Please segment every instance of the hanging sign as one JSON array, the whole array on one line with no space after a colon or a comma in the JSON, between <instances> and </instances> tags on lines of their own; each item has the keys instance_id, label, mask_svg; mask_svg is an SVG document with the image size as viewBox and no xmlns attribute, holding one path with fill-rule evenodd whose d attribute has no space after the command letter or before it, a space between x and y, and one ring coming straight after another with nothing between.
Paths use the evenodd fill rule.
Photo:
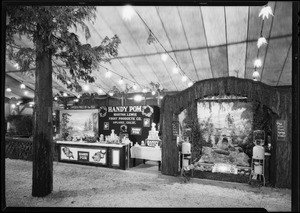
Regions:
<instances>
[{"instance_id":1,"label":"hanging sign","mask_svg":"<svg viewBox=\"0 0 300 213\"><path fill-rule=\"evenodd\" d=\"M276 120L277 138L278 141L285 141L286 137L286 121L284 120Z\"/></svg>"},{"instance_id":2,"label":"hanging sign","mask_svg":"<svg viewBox=\"0 0 300 213\"><path fill-rule=\"evenodd\" d=\"M144 106L99 106L99 134L103 134L104 136L112 134L111 133L114 129L114 133L118 135L123 134L128 134L131 141L136 142L140 142L148 137L148 134L151 129L151 123L159 123L159 107L146 105Z\"/></svg>"},{"instance_id":3,"label":"hanging sign","mask_svg":"<svg viewBox=\"0 0 300 213\"><path fill-rule=\"evenodd\" d=\"M175 136L179 135L179 121L172 121L172 125L173 135Z\"/></svg>"}]
</instances>

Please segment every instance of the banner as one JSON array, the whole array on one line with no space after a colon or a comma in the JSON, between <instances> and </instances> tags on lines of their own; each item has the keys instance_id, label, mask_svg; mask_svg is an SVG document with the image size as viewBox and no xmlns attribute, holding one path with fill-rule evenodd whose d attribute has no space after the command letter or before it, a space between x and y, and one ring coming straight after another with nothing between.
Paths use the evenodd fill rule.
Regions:
<instances>
[{"instance_id":1,"label":"banner","mask_svg":"<svg viewBox=\"0 0 300 213\"><path fill-rule=\"evenodd\" d=\"M147 106L103 106L99 107L99 135L103 134L105 136L110 135L113 129L115 134L120 135L120 133L128 134L129 138L133 143L137 142L141 143L141 141L147 139L149 131L153 122L156 123L156 128L158 131L159 124L159 120L160 112L159 107L146 105Z\"/></svg>"}]
</instances>

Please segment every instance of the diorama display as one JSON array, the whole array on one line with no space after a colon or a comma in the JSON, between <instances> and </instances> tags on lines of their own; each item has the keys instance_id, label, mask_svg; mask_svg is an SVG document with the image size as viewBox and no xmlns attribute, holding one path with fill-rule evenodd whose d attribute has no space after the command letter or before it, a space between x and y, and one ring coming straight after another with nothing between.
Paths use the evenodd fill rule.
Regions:
<instances>
[{"instance_id":1,"label":"diorama display","mask_svg":"<svg viewBox=\"0 0 300 213\"><path fill-rule=\"evenodd\" d=\"M246 149L253 149L249 145L253 143L252 138L253 111L251 103L238 100L216 101L210 101L202 100L197 103L197 115L199 126L199 131L201 136L199 142L202 148L201 153L197 153L198 159L194 164L198 170L216 172L236 174L241 174L250 175L250 162L251 156L247 155ZM179 116L179 121L184 142L190 137L191 131L187 126L186 113L187 113L185 109Z\"/></svg>"}]
</instances>

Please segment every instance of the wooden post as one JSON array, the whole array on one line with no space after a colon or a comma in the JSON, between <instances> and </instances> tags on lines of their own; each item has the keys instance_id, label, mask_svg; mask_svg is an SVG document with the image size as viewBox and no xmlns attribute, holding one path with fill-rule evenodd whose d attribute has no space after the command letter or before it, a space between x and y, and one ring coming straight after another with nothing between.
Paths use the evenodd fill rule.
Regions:
<instances>
[{"instance_id":1,"label":"wooden post","mask_svg":"<svg viewBox=\"0 0 300 213\"><path fill-rule=\"evenodd\" d=\"M34 118L33 147L33 155L32 192L32 196L37 197L42 197L47 195L51 193L53 189L53 146L52 119L48 118L52 116L52 72L51 51L46 48L47 42L40 40L36 41L37 56L36 59L36 72L35 95ZM38 24L37 29L38 33L41 28Z\"/></svg>"}]
</instances>

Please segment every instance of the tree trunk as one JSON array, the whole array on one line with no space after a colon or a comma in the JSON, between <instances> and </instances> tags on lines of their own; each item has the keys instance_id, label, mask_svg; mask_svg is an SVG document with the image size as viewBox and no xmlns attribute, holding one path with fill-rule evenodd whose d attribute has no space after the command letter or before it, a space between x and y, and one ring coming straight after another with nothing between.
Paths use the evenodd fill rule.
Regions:
<instances>
[{"instance_id":1,"label":"tree trunk","mask_svg":"<svg viewBox=\"0 0 300 213\"><path fill-rule=\"evenodd\" d=\"M34 124L33 139L33 172L32 178L33 182L32 187L32 196L37 197L43 197L51 193L53 189L53 144L52 121L52 75L51 52L50 50L45 48L47 42L44 42L39 39L36 42L37 55L36 58L36 71L35 94Z\"/></svg>"}]
</instances>

